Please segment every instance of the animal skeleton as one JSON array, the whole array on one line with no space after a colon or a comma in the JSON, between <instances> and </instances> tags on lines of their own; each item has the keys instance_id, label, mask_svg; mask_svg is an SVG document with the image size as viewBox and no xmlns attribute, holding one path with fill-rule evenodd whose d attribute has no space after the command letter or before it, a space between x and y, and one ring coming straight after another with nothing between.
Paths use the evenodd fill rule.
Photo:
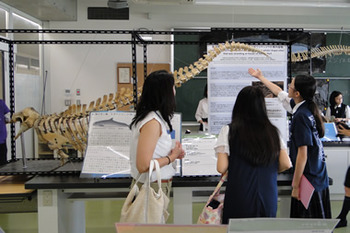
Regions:
<instances>
[{"instance_id":1,"label":"animal skeleton","mask_svg":"<svg viewBox=\"0 0 350 233\"><path fill-rule=\"evenodd\" d=\"M20 122L20 129L15 138L16 139L23 133L29 129L34 128L40 141L48 144L49 148L57 152L63 164L68 155L64 151L66 145L70 144L75 149L83 153L86 149L88 125L89 121L89 113L92 111L103 111L114 110L128 105L133 104L133 94L130 88L121 88L119 93L106 95L96 101L92 101L88 108L86 104L82 105L72 105L65 111L59 114L55 114L41 116L34 108L26 108L19 112L13 114L11 123ZM227 42L215 46L202 58L190 65L174 71L175 86L179 87L207 68L211 61L222 52L227 50L234 51L247 51L259 53L269 57L265 52L251 46L245 44L232 42ZM311 50L311 58L344 54L350 55L350 46L338 45L331 45L326 47L316 48ZM292 62L300 62L309 59L308 51L292 54ZM142 87L137 90L138 97L141 95Z\"/></svg>"},{"instance_id":2,"label":"animal skeleton","mask_svg":"<svg viewBox=\"0 0 350 233\"><path fill-rule=\"evenodd\" d=\"M14 113L12 117L11 123L20 122L20 129L15 138L16 139L23 133L29 129L34 128L40 141L48 144L50 149L56 151L61 159L62 165L68 156L64 151L65 145L69 144L75 149L83 153L86 148L89 119L89 113L92 111L104 111L117 109L133 103L133 94L130 88L121 88L120 93L105 95L101 101L100 97L96 102L92 101L88 108L85 104L82 106L71 105L67 110L59 114L44 115L42 116L34 109L29 107L19 112ZM235 51L247 51L256 52L268 56L265 52L245 44L232 42L227 42L216 46L205 55L193 64L188 67L181 68L174 72L175 83L177 87L186 82L208 67L209 63L222 52L226 50ZM137 92L138 98L141 94L142 88L138 88Z\"/></svg>"},{"instance_id":3,"label":"animal skeleton","mask_svg":"<svg viewBox=\"0 0 350 233\"><path fill-rule=\"evenodd\" d=\"M74 104L70 106L67 110L59 114L53 113L55 114L41 116L34 108L28 107L19 112L14 113L12 117L11 123L20 122L20 129L15 138L16 139L23 133L29 129L34 128L38 136L39 141L46 143L50 149L56 151L63 163L68 156L63 150L68 143L75 149L83 153L86 147L88 126L89 122L89 113L92 111L104 111L113 110L133 103L133 94L130 88L121 88L120 93L105 95L102 100L102 102L100 97L96 102L92 101L87 109L87 104L77 106ZM142 88L138 88L138 95L140 95Z\"/></svg>"},{"instance_id":4,"label":"animal skeleton","mask_svg":"<svg viewBox=\"0 0 350 233\"><path fill-rule=\"evenodd\" d=\"M311 58L313 58L317 57L317 58L343 54L350 55L350 46L340 45L330 45L325 47L315 48L311 49ZM302 51L304 52L293 53L291 56L292 63L293 62L300 62L305 61L309 59L309 55L308 51Z\"/></svg>"}]
</instances>

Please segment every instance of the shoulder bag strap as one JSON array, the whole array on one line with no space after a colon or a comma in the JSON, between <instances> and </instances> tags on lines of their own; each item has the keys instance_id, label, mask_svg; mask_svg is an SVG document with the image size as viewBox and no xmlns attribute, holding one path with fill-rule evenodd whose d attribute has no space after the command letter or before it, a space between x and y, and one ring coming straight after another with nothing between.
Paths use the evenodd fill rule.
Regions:
<instances>
[{"instance_id":1,"label":"shoulder bag strap","mask_svg":"<svg viewBox=\"0 0 350 233\"><path fill-rule=\"evenodd\" d=\"M219 182L216 187L214 191L211 196L213 196L219 192L223 183L226 181L228 173L228 171L227 171L223 174L222 175Z\"/></svg>"},{"instance_id":2,"label":"shoulder bag strap","mask_svg":"<svg viewBox=\"0 0 350 233\"><path fill-rule=\"evenodd\" d=\"M149 170L148 174L148 178L146 182L148 182L148 186L150 186L152 173L154 169L154 160L152 160L154 159L150 160Z\"/></svg>"},{"instance_id":3,"label":"shoulder bag strap","mask_svg":"<svg viewBox=\"0 0 350 233\"><path fill-rule=\"evenodd\" d=\"M157 176L158 189L157 193L159 193L159 191L161 188L161 177L160 166L158 160L155 159L153 160L155 165L155 169Z\"/></svg>"},{"instance_id":4,"label":"shoulder bag strap","mask_svg":"<svg viewBox=\"0 0 350 233\"><path fill-rule=\"evenodd\" d=\"M148 223L148 214L149 198L149 191L151 187L150 186L150 178L151 178L154 167L154 160L151 160L150 162L148 174L148 179L146 179L145 184L144 182L145 187L143 187L147 189L146 195L145 206L144 211L145 209L144 217L145 215L145 223Z\"/></svg>"}]
</instances>

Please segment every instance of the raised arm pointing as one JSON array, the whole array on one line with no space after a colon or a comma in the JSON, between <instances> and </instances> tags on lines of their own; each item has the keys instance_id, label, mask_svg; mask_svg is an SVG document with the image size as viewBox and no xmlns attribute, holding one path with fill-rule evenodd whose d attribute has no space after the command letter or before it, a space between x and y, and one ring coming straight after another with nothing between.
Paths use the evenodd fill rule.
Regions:
<instances>
[{"instance_id":1,"label":"raised arm pointing","mask_svg":"<svg viewBox=\"0 0 350 233\"><path fill-rule=\"evenodd\" d=\"M274 95L278 96L278 93L282 91L282 89L277 85L273 83L263 76L263 75L260 69L258 69L254 70L253 68L249 68L248 71L249 74L254 77L258 79L269 89L271 90Z\"/></svg>"}]
</instances>

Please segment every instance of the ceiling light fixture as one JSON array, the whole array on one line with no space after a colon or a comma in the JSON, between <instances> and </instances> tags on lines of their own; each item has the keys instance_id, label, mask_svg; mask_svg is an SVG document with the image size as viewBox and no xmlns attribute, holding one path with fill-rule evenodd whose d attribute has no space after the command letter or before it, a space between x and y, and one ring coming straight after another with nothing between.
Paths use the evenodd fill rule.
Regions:
<instances>
[{"instance_id":1,"label":"ceiling light fixture","mask_svg":"<svg viewBox=\"0 0 350 233\"><path fill-rule=\"evenodd\" d=\"M127 0L108 0L108 3L107 4L109 8L117 9L121 9L128 8L129 6Z\"/></svg>"}]
</instances>

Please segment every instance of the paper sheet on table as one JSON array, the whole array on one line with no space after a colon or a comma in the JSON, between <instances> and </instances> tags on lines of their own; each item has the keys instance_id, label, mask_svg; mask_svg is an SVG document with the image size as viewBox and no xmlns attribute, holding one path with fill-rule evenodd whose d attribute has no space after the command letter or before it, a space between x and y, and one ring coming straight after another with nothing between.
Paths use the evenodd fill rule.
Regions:
<instances>
[{"instance_id":1,"label":"paper sheet on table","mask_svg":"<svg viewBox=\"0 0 350 233\"><path fill-rule=\"evenodd\" d=\"M217 172L216 167L217 159L215 155L214 147L217 139L216 135L212 135L206 134L208 135L197 136L191 137L193 136L188 136L184 137L182 141L182 145L186 153L186 155L182 162L182 176L198 176L205 175L203 176L212 175L221 175Z\"/></svg>"}]
</instances>

